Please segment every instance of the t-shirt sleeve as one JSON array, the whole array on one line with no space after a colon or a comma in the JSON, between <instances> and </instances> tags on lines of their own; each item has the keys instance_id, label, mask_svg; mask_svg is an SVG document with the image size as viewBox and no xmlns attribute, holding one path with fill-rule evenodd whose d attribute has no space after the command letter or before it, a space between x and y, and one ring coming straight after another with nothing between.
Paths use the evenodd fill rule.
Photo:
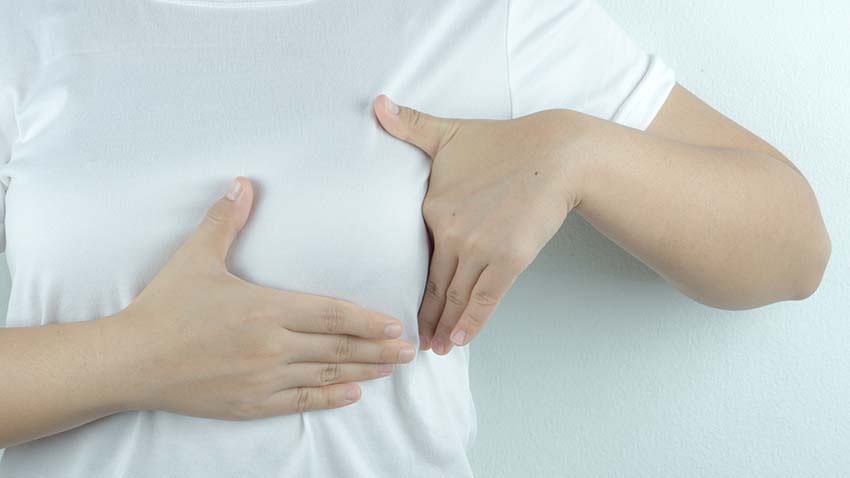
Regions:
<instances>
[{"instance_id":1,"label":"t-shirt sleeve","mask_svg":"<svg viewBox=\"0 0 850 478\"><path fill-rule=\"evenodd\" d=\"M12 147L18 136L18 125L15 112L15 101L19 92L21 82L29 61L34 57L34 49L22 27L21 18L24 2L9 2L0 0L0 254L6 250L5 220L6 216L6 193L9 186L9 176L5 173L12 156Z\"/></svg>"},{"instance_id":2,"label":"t-shirt sleeve","mask_svg":"<svg viewBox=\"0 0 850 478\"><path fill-rule=\"evenodd\" d=\"M663 105L675 84L675 73L657 55L648 53L594 0L509 0L506 34L509 85L511 98L511 114L513 118L552 108L567 108L641 130L647 128Z\"/></svg>"},{"instance_id":3,"label":"t-shirt sleeve","mask_svg":"<svg viewBox=\"0 0 850 478\"><path fill-rule=\"evenodd\" d=\"M0 171L7 165L11 158L11 150L12 140L15 136L12 126L14 122L14 117L11 105L8 96L5 92L2 84L0 84ZM8 177L0 172L0 254L5 251L5 198L8 185Z\"/></svg>"}]
</instances>

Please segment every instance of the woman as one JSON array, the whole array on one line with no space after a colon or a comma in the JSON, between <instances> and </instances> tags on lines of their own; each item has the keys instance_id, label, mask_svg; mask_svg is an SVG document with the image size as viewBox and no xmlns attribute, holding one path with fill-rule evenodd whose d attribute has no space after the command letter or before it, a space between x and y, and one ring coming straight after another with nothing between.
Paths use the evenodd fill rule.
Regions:
<instances>
[{"instance_id":1,"label":"woman","mask_svg":"<svg viewBox=\"0 0 850 478\"><path fill-rule=\"evenodd\" d=\"M0 399L0 445L10 446L0 464L0 477L391 476L470 476L466 451L475 438L475 414L467 382L468 346L512 283L573 209L688 295L717 307L742 308L808 296L817 286L831 248L814 195L787 157L675 85L673 73L659 58L644 52L592 1L273 1L6 2L0 8L0 100L6 248L13 283L7 325L0 335L0 366L6 391ZM230 177L242 175L224 196ZM407 106L395 107L381 91Z\"/></svg>"}]
</instances>

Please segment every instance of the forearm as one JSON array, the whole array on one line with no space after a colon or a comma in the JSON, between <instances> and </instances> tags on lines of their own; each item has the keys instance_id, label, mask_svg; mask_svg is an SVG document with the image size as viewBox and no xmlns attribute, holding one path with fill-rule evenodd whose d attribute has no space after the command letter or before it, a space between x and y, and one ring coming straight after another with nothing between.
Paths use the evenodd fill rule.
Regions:
<instances>
[{"instance_id":1,"label":"forearm","mask_svg":"<svg viewBox=\"0 0 850 478\"><path fill-rule=\"evenodd\" d=\"M110 414L125 410L129 402L125 399L131 391L128 381L132 351L127 348L127 344L115 338L115 316L101 319L72 323L0 329L0 382L3 391L0 395L0 447L8 447L67 430Z\"/></svg>"},{"instance_id":2,"label":"forearm","mask_svg":"<svg viewBox=\"0 0 850 478\"><path fill-rule=\"evenodd\" d=\"M580 191L577 212L606 236L646 264L687 295L707 305L731 309L751 308L782 300L808 297L818 285L830 253L830 243L815 196L804 177L786 163L764 153L697 146L668 140L580 113L570 112L570 123L581 131L580 137L565 148L565 161L570 162Z\"/></svg>"}]
</instances>

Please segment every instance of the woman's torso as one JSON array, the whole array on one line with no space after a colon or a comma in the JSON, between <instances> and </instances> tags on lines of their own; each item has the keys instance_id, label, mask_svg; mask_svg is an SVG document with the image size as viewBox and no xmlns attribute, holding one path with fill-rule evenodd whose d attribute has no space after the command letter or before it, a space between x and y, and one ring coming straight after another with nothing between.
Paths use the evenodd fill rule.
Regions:
<instances>
[{"instance_id":1,"label":"woman's torso","mask_svg":"<svg viewBox=\"0 0 850 478\"><path fill-rule=\"evenodd\" d=\"M88 320L118 312L130 303L192 230L233 176L244 175L255 183L255 209L227 259L231 272L265 286L339 297L399 318L405 325L404 338L418 344L416 317L428 273L428 234L420 212L431 164L423 153L383 132L372 116L370 102L380 92L432 114L460 117L507 118L510 114L504 51L505 7L501 1L437 1L177 2L100 0L96 1L4 1L0 15L14 15L23 35L14 38L32 57L13 94L18 136L9 162L0 166L0 175L7 186L5 201L6 252L12 278L7 327ZM155 411L125 412L6 450L0 465L0 477L27 477L394 476L465 476L470 474L465 452L476 434L475 412L468 386L468 346L441 357L425 352L387 378L362 383L363 399L350 407L242 422L205 419Z\"/></svg>"}]
</instances>

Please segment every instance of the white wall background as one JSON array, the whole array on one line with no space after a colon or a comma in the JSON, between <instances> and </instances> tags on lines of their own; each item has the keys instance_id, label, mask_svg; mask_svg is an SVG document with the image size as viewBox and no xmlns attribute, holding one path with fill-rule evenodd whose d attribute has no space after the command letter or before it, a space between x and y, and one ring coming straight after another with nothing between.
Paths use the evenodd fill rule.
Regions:
<instances>
[{"instance_id":1,"label":"white wall background","mask_svg":"<svg viewBox=\"0 0 850 478\"><path fill-rule=\"evenodd\" d=\"M656 52L677 71L679 81L716 108L766 139L792 159L809 179L818 195L833 242L833 255L820 289L807 301L782 303L746 312L726 312L705 307L687 299L576 216L572 216L534 264L519 279L482 335L472 345L472 380L479 416L479 436L472 457L478 477L705 477L850 477L850 256L846 248L850 234L850 52L850 4L844 0L703 0L688 2L676 0L598 0L647 50ZM0 297L8 296L8 275L0 275Z\"/></svg>"},{"instance_id":2,"label":"white wall background","mask_svg":"<svg viewBox=\"0 0 850 478\"><path fill-rule=\"evenodd\" d=\"M820 289L804 302L787 302L745 312L726 312L705 307L687 299L576 216L571 217L533 265L520 278L483 333L472 345L472 382L480 421L477 445L472 456L478 477L690 477L829 478L850 477L850 257L847 250L850 228L850 4L845 0L598 0L647 50L656 52L678 73L678 80L705 101L773 144L799 166L817 193L833 243L833 254Z\"/></svg>"}]
</instances>

